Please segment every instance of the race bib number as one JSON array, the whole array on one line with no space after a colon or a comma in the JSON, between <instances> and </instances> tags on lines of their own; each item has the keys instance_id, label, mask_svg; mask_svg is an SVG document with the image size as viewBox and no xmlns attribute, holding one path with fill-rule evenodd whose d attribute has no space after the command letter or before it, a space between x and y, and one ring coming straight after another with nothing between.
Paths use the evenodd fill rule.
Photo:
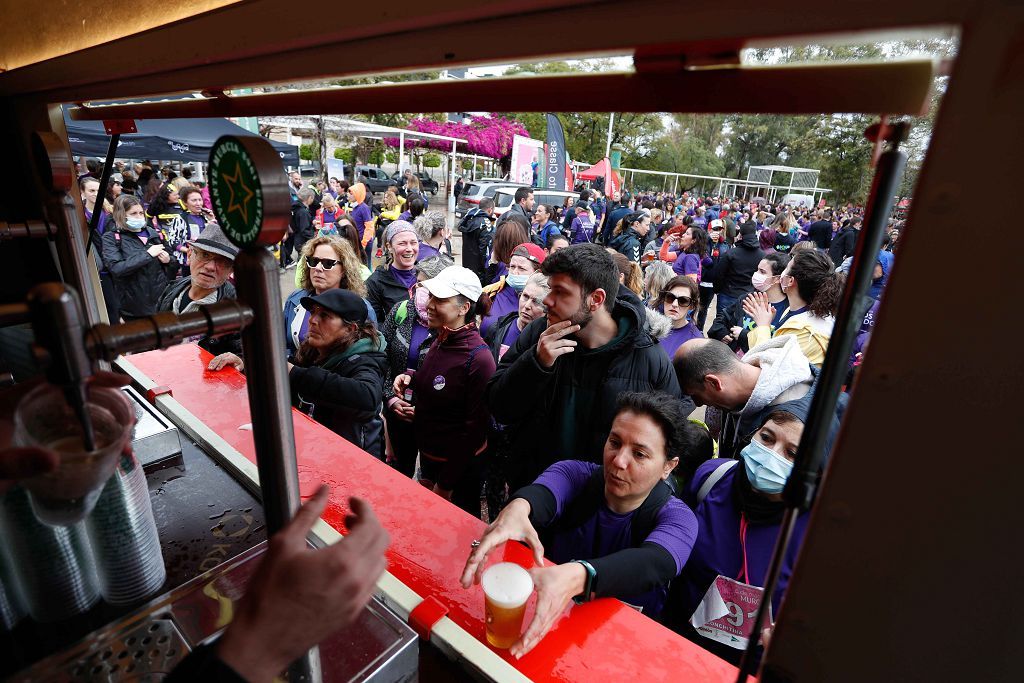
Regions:
<instances>
[{"instance_id":1,"label":"race bib number","mask_svg":"<svg viewBox=\"0 0 1024 683\"><path fill-rule=\"evenodd\" d=\"M737 649L745 649L751 636L763 593L763 589L719 575L709 588L690 620L691 625L703 636ZM770 606L766 626L772 623Z\"/></svg>"}]
</instances>

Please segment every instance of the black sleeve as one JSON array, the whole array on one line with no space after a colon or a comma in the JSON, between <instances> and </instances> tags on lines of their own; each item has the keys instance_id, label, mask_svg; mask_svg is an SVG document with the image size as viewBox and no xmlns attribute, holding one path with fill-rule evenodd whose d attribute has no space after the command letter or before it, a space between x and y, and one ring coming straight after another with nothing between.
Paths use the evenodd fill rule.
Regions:
<instances>
[{"instance_id":1,"label":"black sleeve","mask_svg":"<svg viewBox=\"0 0 1024 683\"><path fill-rule=\"evenodd\" d=\"M666 584L676 576L676 568L675 561L667 550L655 543L644 543L638 548L628 548L597 559L589 560L590 564L596 569L597 575L594 585L594 591L598 597L632 596L644 593L660 585Z\"/></svg>"},{"instance_id":2,"label":"black sleeve","mask_svg":"<svg viewBox=\"0 0 1024 683\"><path fill-rule=\"evenodd\" d=\"M554 378L554 372L541 367L536 358L536 346L538 336L531 335L531 326L536 325L546 325L543 319L530 324L503 357L487 386L485 400L495 420L506 425L514 425L524 420L535 410L537 397L543 395Z\"/></svg>"},{"instance_id":3,"label":"black sleeve","mask_svg":"<svg viewBox=\"0 0 1024 683\"><path fill-rule=\"evenodd\" d=\"M232 668L218 657L215 650L216 642L200 646L196 648L172 670L166 679L166 683L193 683L197 681L217 683L245 683L245 679Z\"/></svg>"},{"instance_id":4,"label":"black sleeve","mask_svg":"<svg viewBox=\"0 0 1024 683\"><path fill-rule=\"evenodd\" d=\"M356 368L352 377L345 377L319 367L302 368L294 366L288 374L293 389L310 398L330 404L334 407L349 410L356 419L370 419L375 415L382 400L383 382L380 374L372 363L363 363Z\"/></svg>"},{"instance_id":5,"label":"black sleeve","mask_svg":"<svg viewBox=\"0 0 1024 683\"><path fill-rule=\"evenodd\" d=\"M527 501L531 506L530 521L536 530L546 527L555 518L557 507L557 502L553 494L547 487L536 484L531 484L516 491L512 498L521 498Z\"/></svg>"},{"instance_id":6,"label":"black sleeve","mask_svg":"<svg viewBox=\"0 0 1024 683\"><path fill-rule=\"evenodd\" d=\"M721 341L723 337L730 333L730 328L737 324L733 317L734 307L723 307L719 306L716 313L716 316L707 334L709 338L715 339Z\"/></svg>"}]
</instances>

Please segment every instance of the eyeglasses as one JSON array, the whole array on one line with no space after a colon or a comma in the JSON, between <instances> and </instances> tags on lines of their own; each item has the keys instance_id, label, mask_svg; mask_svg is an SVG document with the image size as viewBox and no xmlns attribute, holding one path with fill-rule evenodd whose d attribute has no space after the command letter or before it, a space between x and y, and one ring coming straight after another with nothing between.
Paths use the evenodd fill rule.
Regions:
<instances>
[{"instance_id":1,"label":"eyeglasses","mask_svg":"<svg viewBox=\"0 0 1024 683\"><path fill-rule=\"evenodd\" d=\"M340 261L336 259L322 258L310 256L306 256L306 262L309 268L315 268L321 264L324 270L329 270L334 268Z\"/></svg>"},{"instance_id":2,"label":"eyeglasses","mask_svg":"<svg viewBox=\"0 0 1024 683\"><path fill-rule=\"evenodd\" d=\"M679 306L688 307L692 304L692 298L685 296L677 296L671 293L667 292L662 295L663 302L666 304L677 303Z\"/></svg>"}]
</instances>

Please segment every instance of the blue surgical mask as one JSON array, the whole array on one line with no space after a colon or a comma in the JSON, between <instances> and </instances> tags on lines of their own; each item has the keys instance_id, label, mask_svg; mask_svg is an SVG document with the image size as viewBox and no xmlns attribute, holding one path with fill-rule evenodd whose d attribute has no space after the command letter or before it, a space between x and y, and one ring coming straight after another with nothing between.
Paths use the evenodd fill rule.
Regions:
<instances>
[{"instance_id":1,"label":"blue surgical mask","mask_svg":"<svg viewBox=\"0 0 1024 683\"><path fill-rule=\"evenodd\" d=\"M522 292L524 288L529 276L524 274L511 275L511 274L506 276L505 282L511 287L518 292Z\"/></svg>"},{"instance_id":2,"label":"blue surgical mask","mask_svg":"<svg viewBox=\"0 0 1024 683\"><path fill-rule=\"evenodd\" d=\"M752 439L750 443L741 451L741 455L749 481L754 489L767 494L777 494L782 492L793 467L793 463L761 443L756 439Z\"/></svg>"},{"instance_id":3,"label":"blue surgical mask","mask_svg":"<svg viewBox=\"0 0 1024 683\"><path fill-rule=\"evenodd\" d=\"M146 223L145 219L141 218L126 218L126 227L131 231L135 232L139 232L144 227Z\"/></svg>"}]
</instances>

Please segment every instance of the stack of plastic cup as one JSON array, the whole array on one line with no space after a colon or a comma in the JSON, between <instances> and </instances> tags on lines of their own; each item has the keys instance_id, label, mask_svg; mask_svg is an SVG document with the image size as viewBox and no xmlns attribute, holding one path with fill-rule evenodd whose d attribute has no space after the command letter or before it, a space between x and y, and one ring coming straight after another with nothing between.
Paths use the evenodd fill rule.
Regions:
<instances>
[{"instance_id":1,"label":"stack of plastic cup","mask_svg":"<svg viewBox=\"0 0 1024 683\"><path fill-rule=\"evenodd\" d=\"M129 605L151 596L162 587L167 577L146 478L141 465L133 454L126 454L105 486L92 512L85 522L96 563L103 597L111 605Z\"/></svg>"},{"instance_id":2,"label":"stack of plastic cup","mask_svg":"<svg viewBox=\"0 0 1024 683\"><path fill-rule=\"evenodd\" d=\"M16 486L0 498L0 531L2 538L0 548L7 566L14 576L13 583L20 587L26 608L34 620L41 622L60 621L86 612L100 600L100 593L94 560L84 522L58 527L47 525L37 520L25 489Z\"/></svg>"},{"instance_id":3,"label":"stack of plastic cup","mask_svg":"<svg viewBox=\"0 0 1024 683\"><path fill-rule=\"evenodd\" d=\"M14 576L9 567L7 558L0 551L0 631L13 629L26 614L20 589L15 582Z\"/></svg>"}]
</instances>

